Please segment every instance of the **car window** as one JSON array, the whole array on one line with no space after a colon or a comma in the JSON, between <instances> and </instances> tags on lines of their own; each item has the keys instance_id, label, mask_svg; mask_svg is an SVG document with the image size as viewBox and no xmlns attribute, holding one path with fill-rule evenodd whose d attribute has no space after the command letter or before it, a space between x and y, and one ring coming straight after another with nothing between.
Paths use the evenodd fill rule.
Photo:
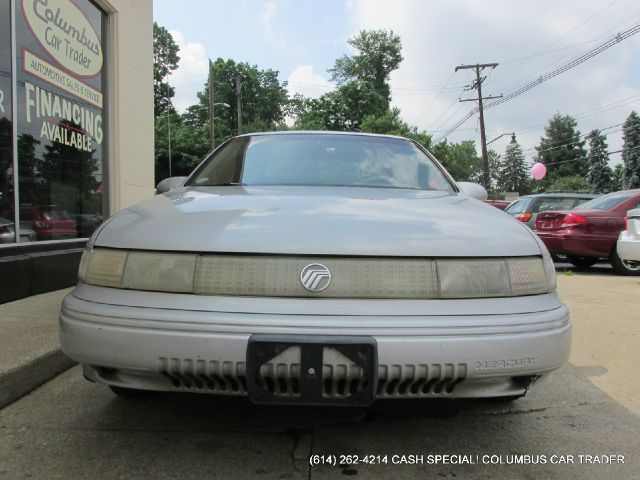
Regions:
<instances>
[{"instance_id":1,"label":"car window","mask_svg":"<svg viewBox=\"0 0 640 480\"><path fill-rule=\"evenodd\" d=\"M542 212L552 210L564 210L571 209L577 205L577 199L573 198L551 197L541 198L537 211Z\"/></svg>"},{"instance_id":2,"label":"car window","mask_svg":"<svg viewBox=\"0 0 640 480\"><path fill-rule=\"evenodd\" d=\"M586 202L592 200L589 198L574 198L572 208L574 208Z\"/></svg>"},{"instance_id":3,"label":"car window","mask_svg":"<svg viewBox=\"0 0 640 480\"><path fill-rule=\"evenodd\" d=\"M510 205L505 209L506 212L512 214L518 214L526 211L530 202L531 198L521 199L517 200Z\"/></svg>"},{"instance_id":4,"label":"car window","mask_svg":"<svg viewBox=\"0 0 640 480\"><path fill-rule=\"evenodd\" d=\"M261 135L253 137L241 137L231 142L219 151L197 172L189 183L194 186L239 184L248 185L300 185L378 187L453 191L453 187L433 160L412 142L402 139L384 138L361 135L356 136L321 134L303 135Z\"/></svg>"},{"instance_id":5,"label":"car window","mask_svg":"<svg viewBox=\"0 0 640 480\"><path fill-rule=\"evenodd\" d=\"M630 192L628 193L614 192L591 200L576 207L575 210L589 210L593 209L600 210L608 210L631 198L634 194Z\"/></svg>"},{"instance_id":6,"label":"car window","mask_svg":"<svg viewBox=\"0 0 640 480\"><path fill-rule=\"evenodd\" d=\"M65 219L70 219L69 215L66 211L62 210L51 210L43 209L39 211L41 215L44 219L48 220Z\"/></svg>"}]
</instances>

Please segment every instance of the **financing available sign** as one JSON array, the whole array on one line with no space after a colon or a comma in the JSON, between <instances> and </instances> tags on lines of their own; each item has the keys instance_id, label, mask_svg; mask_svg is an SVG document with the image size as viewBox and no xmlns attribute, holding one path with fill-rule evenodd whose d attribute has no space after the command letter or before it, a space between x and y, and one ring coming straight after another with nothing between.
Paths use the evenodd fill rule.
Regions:
<instances>
[{"instance_id":1,"label":"financing available sign","mask_svg":"<svg viewBox=\"0 0 640 480\"><path fill-rule=\"evenodd\" d=\"M81 77L91 77L96 75L101 71L103 63L103 54L99 37L82 11L71 0L22 0L21 4L25 19L35 37L41 45L63 68L71 73Z\"/></svg>"}]
</instances>

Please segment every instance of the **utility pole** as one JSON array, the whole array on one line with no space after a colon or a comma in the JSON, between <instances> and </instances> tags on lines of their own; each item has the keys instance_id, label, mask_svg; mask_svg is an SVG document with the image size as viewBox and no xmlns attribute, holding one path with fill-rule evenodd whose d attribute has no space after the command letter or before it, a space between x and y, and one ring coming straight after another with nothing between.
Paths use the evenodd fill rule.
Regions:
<instances>
[{"instance_id":1,"label":"utility pole","mask_svg":"<svg viewBox=\"0 0 640 480\"><path fill-rule=\"evenodd\" d=\"M488 189L489 183L489 169L484 120L483 107L483 100L490 99L501 98L503 95L482 97L481 85L485 78L480 76L480 72L485 68L494 68L498 66L498 63L490 63L488 64L462 65L456 67L455 71L463 69L475 69L476 73L476 81L469 86L469 90L477 88L478 92L478 106L480 121L481 144L483 163L483 185L485 189ZM460 102L471 101L477 101L474 99L461 99Z\"/></svg>"},{"instance_id":2,"label":"utility pole","mask_svg":"<svg viewBox=\"0 0 640 480\"><path fill-rule=\"evenodd\" d=\"M208 87L209 107L210 137L210 147L212 151L215 150L215 134L214 95L214 69L212 61L209 58L209 66Z\"/></svg>"},{"instance_id":3,"label":"utility pole","mask_svg":"<svg viewBox=\"0 0 640 480\"><path fill-rule=\"evenodd\" d=\"M237 113L238 135L243 134L242 115L242 90L241 77L240 72L236 70L235 75L236 86L237 106Z\"/></svg>"}]
</instances>

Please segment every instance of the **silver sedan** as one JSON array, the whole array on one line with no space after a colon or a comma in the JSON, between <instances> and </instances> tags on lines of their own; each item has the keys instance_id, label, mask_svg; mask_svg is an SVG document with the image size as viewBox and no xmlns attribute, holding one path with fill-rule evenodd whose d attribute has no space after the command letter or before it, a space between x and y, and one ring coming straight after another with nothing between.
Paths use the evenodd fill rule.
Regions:
<instances>
[{"instance_id":1,"label":"silver sedan","mask_svg":"<svg viewBox=\"0 0 640 480\"><path fill-rule=\"evenodd\" d=\"M130 394L140 390L174 391L248 395L253 402L334 405L366 405L383 398L448 397L499 397L511 399L524 395L535 382L563 364L569 357L571 328L568 310L557 295L555 269L546 248L528 227L479 200L487 194L478 184L457 184L429 153L412 140L390 136L320 132L289 132L242 135L222 145L176 188L127 209L108 219L92 236L82 258L77 288L64 299L60 315L60 341L65 354L83 364L86 378L109 385L117 394Z\"/></svg>"}]
</instances>

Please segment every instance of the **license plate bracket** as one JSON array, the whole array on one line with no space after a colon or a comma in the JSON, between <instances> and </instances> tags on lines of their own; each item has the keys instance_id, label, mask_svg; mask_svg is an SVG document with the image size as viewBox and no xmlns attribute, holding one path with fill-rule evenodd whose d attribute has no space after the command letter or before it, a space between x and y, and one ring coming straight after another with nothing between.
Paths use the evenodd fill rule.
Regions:
<instances>
[{"instance_id":1,"label":"license plate bracket","mask_svg":"<svg viewBox=\"0 0 640 480\"><path fill-rule=\"evenodd\" d=\"M247 392L251 401L258 404L336 405L351 406L367 406L373 404L378 378L377 343L373 337L361 336L320 336L255 334L250 337L247 348L246 363ZM329 396L324 393L323 360L326 349L334 349L362 369L362 380L358 389L350 394L342 396ZM267 388L261 374L261 367L291 347L299 347L300 351L299 376L297 380L298 394L284 396L277 393L274 388Z\"/></svg>"}]
</instances>

